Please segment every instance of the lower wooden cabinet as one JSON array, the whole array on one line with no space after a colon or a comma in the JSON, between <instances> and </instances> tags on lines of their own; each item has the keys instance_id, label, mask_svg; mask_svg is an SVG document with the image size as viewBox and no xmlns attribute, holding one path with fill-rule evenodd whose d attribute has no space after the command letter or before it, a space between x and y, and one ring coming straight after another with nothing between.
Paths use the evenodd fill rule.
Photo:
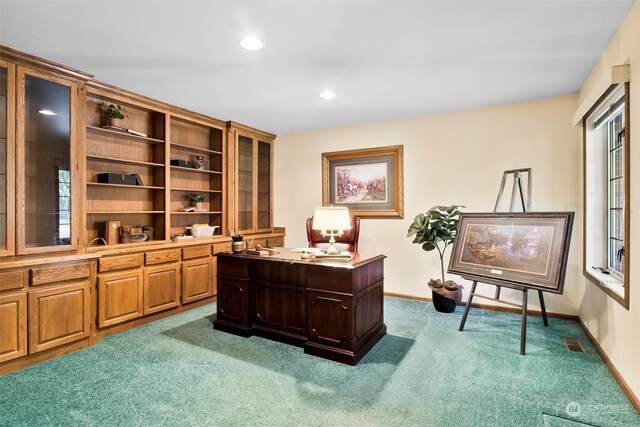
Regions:
<instances>
[{"instance_id":1,"label":"lower wooden cabinet","mask_svg":"<svg viewBox=\"0 0 640 427\"><path fill-rule=\"evenodd\" d=\"M205 257L182 262L183 269L182 274L182 303L187 303L206 298L213 295L212 264L211 257Z\"/></svg>"},{"instance_id":2,"label":"lower wooden cabinet","mask_svg":"<svg viewBox=\"0 0 640 427\"><path fill-rule=\"evenodd\" d=\"M0 296L0 363L15 359L23 356L27 354L27 293L21 293L19 294Z\"/></svg>"},{"instance_id":3,"label":"lower wooden cabinet","mask_svg":"<svg viewBox=\"0 0 640 427\"><path fill-rule=\"evenodd\" d=\"M29 353L32 354L87 337L90 332L90 281L81 282L45 289L28 291L28 331Z\"/></svg>"},{"instance_id":4,"label":"lower wooden cabinet","mask_svg":"<svg viewBox=\"0 0 640 427\"><path fill-rule=\"evenodd\" d=\"M144 268L144 308L143 313L146 315L154 313L179 306L180 302L180 264L174 262L174 264L154 266Z\"/></svg>"},{"instance_id":5,"label":"lower wooden cabinet","mask_svg":"<svg viewBox=\"0 0 640 427\"><path fill-rule=\"evenodd\" d=\"M143 316L144 312L143 305L143 273L141 269L112 273L102 274L98 276L98 325L100 328L113 325Z\"/></svg>"}]
</instances>

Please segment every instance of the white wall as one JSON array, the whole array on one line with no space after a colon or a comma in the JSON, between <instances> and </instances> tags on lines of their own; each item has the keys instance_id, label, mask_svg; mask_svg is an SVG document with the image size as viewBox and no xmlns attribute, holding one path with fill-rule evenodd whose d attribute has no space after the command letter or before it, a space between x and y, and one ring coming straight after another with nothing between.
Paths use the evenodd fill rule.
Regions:
<instances>
[{"instance_id":1,"label":"white wall","mask_svg":"<svg viewBox=\"0 0 640 427\"><path fill-rule=\"evenodd\" d=\"M321 153L325 152L391 145L404 145L404 219L365 219L361 220L360 253L382 253L388 256L385 265L385 291L419 297L431 297L426 284L430 277L439 278L439 260L436 252L427 253L405 236L415 215L439 204L464 204L468 212L489 212L493 210L503 170L531 167L533 171L533 210L576 211L564 296L550 295L546 298L548 311L576 314L582 294L581 256L582 228L581 212L579 130L570 127L571 116L576 108L576 96L561 97L429 116L283 135L278 137L275 144L275 225L287 227L286 245L290 247L306 246L305 220L322 201ZM520 301L521 293L505 289L503 296ZM481 287L487 295L492 295L494 287L486 285ZM531 308L537 308L537 298L531 297ZM464 283L458 276L451 276L455 280Z\"/></svg>"},{"instance_id":2,"label":"white wall","mask_svg":"<svg viewBox=\"0 0 640 427\"><path fill-rule=\"evenodd\" d=\"M630 106L630 145L631 181L629 206L631 219L630 242L627 242L627 256L631 256L630 263L630 305L629 311L625 309L588 280L580 279L586 290L579 307L579 316L618 370L636 396L640 396L640 4L636 3L623 25L580 90L578 97L578 102L583 112L602 92L602 81L609 81L610 66L631 63Z\"/></svg>"}]
</instances>

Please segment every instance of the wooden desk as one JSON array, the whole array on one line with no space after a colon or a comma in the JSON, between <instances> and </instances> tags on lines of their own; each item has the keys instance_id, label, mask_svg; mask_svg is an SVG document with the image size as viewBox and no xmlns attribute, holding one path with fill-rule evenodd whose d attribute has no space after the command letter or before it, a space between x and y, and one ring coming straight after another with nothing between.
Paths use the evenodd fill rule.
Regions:
<instances>
[{"instance_id":1,"label":"wooden desk","mask_svg":"<svg viewBox=\"0 0 640 427\"><path fill-rule=\"evenodd\" d=\"M383 305L383 263L385 255L363 256L355 254L353 261L346 263L324 261L300 260L300 254L282 248L280 254L271 256L260 256L241 254L219 253L217 260L217 316L213 328L247 337L254 334L304 347L304 352L343 363L355 365L386 333Z\"/></svg>"}]
</instances>

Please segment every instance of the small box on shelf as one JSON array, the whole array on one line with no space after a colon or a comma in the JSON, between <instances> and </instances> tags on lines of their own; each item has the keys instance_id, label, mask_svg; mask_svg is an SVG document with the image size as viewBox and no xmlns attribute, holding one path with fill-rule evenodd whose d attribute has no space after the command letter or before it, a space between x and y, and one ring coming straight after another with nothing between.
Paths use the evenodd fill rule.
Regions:
<instances>
[{"instance_id":1,"label":"small box on shelf","mask_svg":"<svg viewBox=\"0 0 640 427\"><path fill-rule=\"evenodd\" d=\"M170 160L170 165L173 166L177 166L191 168L195 167L193 161L189 161L180 159L174 159Z\"/></svg>"},{"instance_id":2,"label":"small box on shelf","mask_svg":"<svg viewBox=\"0 0 640 427\"><path fill-rule=\"evenodd\" d=\"M97 182L100 183L110 184L131 185L142 185L138 183L138 177L134 174L130 174L102 173L98 173L97 176Z\"/></svg>"}]
</instances>

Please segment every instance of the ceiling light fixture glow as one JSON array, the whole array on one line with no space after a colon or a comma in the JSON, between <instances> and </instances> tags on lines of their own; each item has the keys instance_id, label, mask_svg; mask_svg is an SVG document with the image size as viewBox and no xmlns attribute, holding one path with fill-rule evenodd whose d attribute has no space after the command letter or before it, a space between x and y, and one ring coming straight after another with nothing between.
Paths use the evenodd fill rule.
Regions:
<instances>
[{"instance_id":1,"label":"ceiling light fixture glow","mask_svg":"<svg viewBox=\"0 0 640 427\"><path fill-rule=\"evenodd\" d=\"M43 110L39 110L38 113L45 115L52 116L57 114L51 110L47 109L41 109Z\"/></svg>"},{"instance_id":2,"label":"ceiling light fixture glow","mask_svg":"<svg viewBox=\"0 0 640 427\"><path fill-rule=\"evenodd\" d=\"M319 94L320 98L328 100L331 99L335 98L335 93L329 90L325 90Z\"/></svg>"},{"instance_id":3,"label":"ceiling light fixture glow","mask_svg":"<svg viewBox=\"0 0 640 427\"><path fill-rule=\"evenodd\" d=\"M263 44L261 41L254 37L247 37L240 42L240 44L244 49L252 51L260 50L263 46Z\"/></svg>"}]
</instances>

